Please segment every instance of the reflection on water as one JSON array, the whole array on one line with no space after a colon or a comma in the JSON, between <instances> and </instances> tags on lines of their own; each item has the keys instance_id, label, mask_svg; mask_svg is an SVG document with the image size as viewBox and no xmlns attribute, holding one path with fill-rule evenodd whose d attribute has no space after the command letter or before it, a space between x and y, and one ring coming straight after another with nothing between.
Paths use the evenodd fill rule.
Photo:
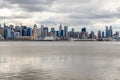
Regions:
<instances>
[{"instance_id":1,"label":"reflection on water","mask_svg":"<svg viewBox=\"0 0 120 80\"><path fill-rule=\"evenodd\" d=\"M53 57L49 57L37 58L39 57L31 58L11 58L5 57L7 58L0 58L0 80L57 80L77 80L81 79L84 80L105 80L111 80L120 79L119 71L120 67L120 60L116 60L116 61L109 59L103 58L97 57L99 58L87 57L72 57L72 60L71 57ZM87 60L88 59L90 60Z\"/></svg>"},{"instance_id":2,"label":"reflection on water","mask_svg":"<svg viewBox=\"0 0 120 80\"><path fill-rule=\"evenodd\" d=\"M38 43L34 43L34 42L30 44L29 45L27 41L26 44L21 42L22 43L0 43L2 49L4 48L5 49L0 51L0 53L2 55L4 51L6 55L7 54L14 54L14 56L12 55L6 56L2 56L0 58L0 80L120 80L120 66L119 49L120 49L119 44L113 43L80 43L82 44L76 43L60 43L57 45L50 43L50 45L46 45L48 44L47 42L43 45L42 43L38 45ZM15 51L16 49L18 50L22 50L20 49L25 48L24 46L26 46L26 49L29 48L33 49L29 51L24 50L21 54L25 56L20 56L20 57L17 55L19 51ZM100 51L99 50L101 50L104 48L107 50L110 49L109 52L111 53L107 53L107 51L105 51L103 49L104 54ZM23 45L18 46L18 44L25 44L23 47ZM3 50L7 49L9 50L9 53L6 51ZM27 53L30 53L31 55L26 56ZM40 50L44 48L49 50ZM43 51L44 54L41 53L43 52L37 52L40 51L38 50ZM13 45L11 48L10 44L14 44ZM98 49L98 51L99 52L95 54L95 53ZM100 45L103 47L97 46L95 45ZM47 52L51 50L51 51L53 53ZM64 47L63 52L61 49ZM6 46L2 46L2 44L4 45L8 45ZM95 49L97 50L93 50L93 46ZM86 48L86 50L82 50L85 48ZM32 51L33 50L35 52L29 52ZM54 46L54 50L53 52L53 48ZM33 54L36 53L35 56ZM111 49L109 48L113 48L114 49ZM17 53L12 53L15 52Z\"/></svg>"},{"instance_id":3,"label":"reflection on water","mask_svg":"<svg viewBox=\"0 0 120 80\"><path fill-rule=\"evenodd\" d=\"M0 80L49 80L49 78L52 78L50 74L49 76L49 72L48 70L44 70L43 72L42 67L42 66L39 58L0 58L0 63L1 61L0 66Z\"/></svg>"}]
</instances>

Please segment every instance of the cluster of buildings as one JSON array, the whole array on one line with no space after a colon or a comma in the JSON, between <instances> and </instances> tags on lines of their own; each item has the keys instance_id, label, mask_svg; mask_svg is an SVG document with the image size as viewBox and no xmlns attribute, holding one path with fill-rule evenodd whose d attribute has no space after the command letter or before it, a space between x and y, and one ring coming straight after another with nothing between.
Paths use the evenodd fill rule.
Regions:
<instances>
[{"instance_id":1,"label":"cluster of buildings","mask_svg":"<svg viewBox=\"0 0 120 80\"><path fill-rule=\"evenodd\" d=\"M105 39L114 40L112 39L117 40L119 40L120 39L119 36L119 32L117 30L115 34L113 34L113 31L112 26L108 27L107 25L106 28L105 32L103 31L102 33L99 29L98 34L98 39Z\"/></svg>"},{"instance_id":2,"label":"cluster of buildings","mask_svg":"<svg viewBox=\"0 0 120 80\"><path fill-rule=\"evenodd\" d=\"M41 25L41 26L39 29L35 23L33 27L34 28L30 27L21 25L22 26L12 26L14 25L7 26L4 22L4 26L2 28L0 24L0 39L9 40L63 40L68 39L69 35L68 30L68 26L64 26L64 29L62 29L62 25L61 24L58 31L55 30L55 28L51 28L51 30L48 29L50 28L43 26L45 25Z\"/></svg>"},{"instance_id":3,"label":"cluster of buildings","mask_svg":"<svg viewBox=\"0 0 120 80\"><path fill-rule=\"evenodd\" d=\"M4 26L2 28L0 24L0 39L9 40L63 40L78 39L97 39L95 40L100 39L119 39L119 32L116 32L114 35L113 32L112 26L108 27L109 26L106 26L106 30L105 31L101 31L99 30L97 35L95 35L94 31L91 31L89 34L86 29L87 28L82 28L81 31L77 32L76 32L73 27L69 32L68 27L69 26L64 26L64 28L61 24L59 27L59 30L54 30L56 29L52 27L49 31L49 28L44 26L45 25L41 25L41 26L39 29L35 23L32 29L32 27L22 26L24 25L18 26L12 26L14 25L7 26L4 22Z\"/></svg>"}]
</instances>

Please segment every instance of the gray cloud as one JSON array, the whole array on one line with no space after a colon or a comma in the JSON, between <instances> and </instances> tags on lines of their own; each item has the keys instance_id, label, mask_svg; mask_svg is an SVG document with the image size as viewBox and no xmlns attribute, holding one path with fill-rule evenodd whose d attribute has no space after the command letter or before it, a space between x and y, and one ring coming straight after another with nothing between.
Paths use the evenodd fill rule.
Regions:
<instances>
[{"instance_id":1,"label":"gray cloud","mask_svg":"<svg viewBox=\"0 0 120 80\"><path fill-rule=\"evenodd\" d=\"M32 14L27 15L25 14L19 14L21 15L12 14L15 16L0 16L0 19L25 19L33 17L32 16Z\"/></svg>"},{"instance_id":2,"label":"gray cloud","mask_svg":"<svg viewBox=\"0 0 120 80\"><path fill-rule=\"evenodd\" d=\"M58 22L59 23L61 22L65 24L78 25L90 25L98 23L106 23L106 24L111 22L111 23L117 20L119 20L120 16L120 1L118 0L116 0L116 2L113 0L2 0L0 3L1 3L0 8L4 8L4 7L9 9L10 10L15 14L11 15L11 18L22 18L24 19L29 18L33 19L34 15L38 15L34 17L38 17L40 16L39 15L43 14L45 13L43 12L50 13L54 13L54 15L49 17L49 18L38 21L34 20L37 22L45 23L45 24L49 23L53 24ZM0 18L5 20L6 16L1 16ZM43 15L42 18L46 17L46 15ZM20 12L20 14L15 13L17 12ZM50 15L52 14L47 14Z\"/></svg>"},{"instance_id":3,"label":"gray cloud","mask_svg":"<svg viewBox=\"0 0 120 80\"><path fill-rule=\"evenodd\" d=\"M5 0L10 4L16 4L21 8L26 11L30 11L31 12L35 11L36 13L36 11L39 12L44 11L50 7L51 5L55 0Z\"/></svg>"}]
</instances>

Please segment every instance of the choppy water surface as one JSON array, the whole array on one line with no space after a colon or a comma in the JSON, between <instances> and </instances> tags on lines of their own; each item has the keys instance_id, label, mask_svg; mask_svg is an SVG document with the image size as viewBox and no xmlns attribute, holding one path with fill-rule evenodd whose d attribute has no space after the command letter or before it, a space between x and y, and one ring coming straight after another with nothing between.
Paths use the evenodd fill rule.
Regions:
<instances>
[{"instance_id":1,"label":"choppy water surface","mask_svg":"<svg viewBox=\"0 0 120 80\"><path fill-rule=\"evenodd\" d=\"M0 42L0 80L120 80L120 42Z\"/></svg>"}]
</instances>

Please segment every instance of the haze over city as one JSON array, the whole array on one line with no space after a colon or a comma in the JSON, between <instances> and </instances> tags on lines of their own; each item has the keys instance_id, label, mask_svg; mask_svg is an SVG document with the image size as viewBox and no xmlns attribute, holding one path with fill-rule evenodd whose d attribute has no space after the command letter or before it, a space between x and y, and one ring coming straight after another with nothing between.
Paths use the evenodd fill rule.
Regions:
<instances>
[{"instance_id":1,"label":"haze over city","mask_svg":"<svg viewBox=\"0 0 120 80\"><path fill-rule=\"evenodd\" d=\"M75 27L77 31L79 28L80 27L86 27L91 28L96 30L100 29L104 30L105 26L106 25L110 25L117 27L115 26L119 27L120 23L119 24L120 20L119 18L120 16L120 2L119 0L113 1L115 0L1 0L0 3L0 23L7 22L5 23L17 25L21 23L25 24L23 25L28 25L30 26L36 23L36 24L40 25L42 24L54 26L56 27L60 23L61 23L70 27Z\"/></svg>"}]
</instances>

